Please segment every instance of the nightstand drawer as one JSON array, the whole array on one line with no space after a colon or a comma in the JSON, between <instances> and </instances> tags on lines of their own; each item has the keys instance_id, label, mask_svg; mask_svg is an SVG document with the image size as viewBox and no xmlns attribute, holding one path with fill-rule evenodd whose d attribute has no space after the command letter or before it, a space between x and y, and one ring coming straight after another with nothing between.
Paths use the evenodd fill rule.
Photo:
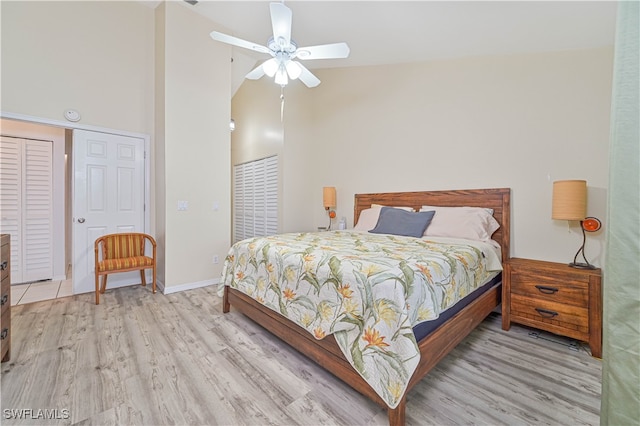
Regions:
<instances>
[{"instance_id":1,"label":"nightstand drawer","mask_svg":"<svg viewBox=\"0 0 640 426\"><path fill-rule=\"evenodd\" d=\"M1 247L0 268L1 272L0 271L1 280L8 279L10 270L9 267L10 252L10 248L9 244L3 244ZM7 243L9 241L8 236L6 239Z\"/></svg>"},{"instance_id":2,"label":"nightstand drawer","mask_svg":"<svg viewBox=\"0 0 640 426\"><path fill-rule=\"evenodd\" d=\"M541 299L528 297L517 294L511 294L511 315L514 321L535 327L540 328L579 339L584 338L589 335L589 311L587 307L579 307L566 304L540 300Z\"/></svg>"},{"instance_id":3,"label":"nightstand drawer","mask_svg":"<svg viewBox=\"0 0 640 426\"><path fill-rule=\"evenodd\" d=\"M1 313L4 314L4 312L10 310L11 298L10 287L10 283L8 278L2 281L0 296Z\"/></svg>"},{"instance_id":4,"label":"nightstand drawer","mask_svg":"<svg viewBox=\"0 0 640 426\"><path fill-rule=\"evenodd\" d=\"M4 355L8 349L10 345L11 321L11 314L10 310L6 310L8 311L4 311L0 317L0 353Z\"/></svg>"},{"instance_id":5,"label":"nightstand drawer","mask_svg":"<svg viewBox=\"0 0 640 426\"><path fill-rule=\"evenodd\" d=\"M576 280L569 276L561 281L557 278L553 278L537 272L530 271L526 274L512 267L511 270L511 292L545 301L568 304L579 307L587 308L589 299L589 292L588 283L583 280Z\"/></svg>"}]
</instances>

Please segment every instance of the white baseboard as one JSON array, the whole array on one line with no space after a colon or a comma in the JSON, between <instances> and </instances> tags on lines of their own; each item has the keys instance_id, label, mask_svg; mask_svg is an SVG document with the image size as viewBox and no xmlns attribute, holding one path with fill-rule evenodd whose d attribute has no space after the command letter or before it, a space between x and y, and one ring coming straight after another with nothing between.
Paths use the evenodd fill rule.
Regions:
<instances>
[{"instance_id":1,"label":"white baseboard","mask_svg":"<svg viewBox=\"0 0 640 426\"><path fill-rule=\"evenodd\" d=\"M169 294L208 286L220 284L220 278L214 279L182 284L174 286L165 287L163 282L157 281L157 285L163 294Z\"/></svg>"}]
</instances>

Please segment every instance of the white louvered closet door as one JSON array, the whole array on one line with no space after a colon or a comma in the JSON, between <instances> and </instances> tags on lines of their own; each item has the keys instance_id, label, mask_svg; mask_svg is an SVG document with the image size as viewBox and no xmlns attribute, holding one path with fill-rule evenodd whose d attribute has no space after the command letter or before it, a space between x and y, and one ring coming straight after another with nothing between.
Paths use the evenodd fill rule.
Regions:
<instances>
[{"instance_id":1,"label":"white louvered closet door","mask_svg":"<svg viewBox=\"0 0 640 426\"><path fill-rule=\"evenodd\" d=\"M0 146L0 232L11 234L11 284L51 279L53 275L52 183L52 143L48 141L31 140L2 136Z\"/></svg>"},{"instance_id":2,"label":"white louvered closet door","mask_svg":"<svg viewBox=\"0 0 640 426\"><path fill-rule=\"evenodd\" d=\"M257 236L272 235L278 233L278 160L276 155L267 158L234 166L234 242Z\"/></svg>"}]
</instances>

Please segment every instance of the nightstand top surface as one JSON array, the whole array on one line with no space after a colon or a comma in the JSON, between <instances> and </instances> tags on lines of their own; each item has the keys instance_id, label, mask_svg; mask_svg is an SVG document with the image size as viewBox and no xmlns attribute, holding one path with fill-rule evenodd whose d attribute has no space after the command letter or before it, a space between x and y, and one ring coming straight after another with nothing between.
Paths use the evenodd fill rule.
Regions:
<instances>
[{"instance_id":1,"label":"nightstand top surface","mask_svg":"<svg viewBox=\"0 0 640 426\"><path fill-rule=\"evenodd\" d=\"M518 258L510 258L508 261L510 264L518 266L527 266L532 267L567 271L587 274L590 275L601 275L601 268L589 269L576 268L572 267L567 263L563 263L539 260L532 259Z\"/></svg>"}]
</instances>

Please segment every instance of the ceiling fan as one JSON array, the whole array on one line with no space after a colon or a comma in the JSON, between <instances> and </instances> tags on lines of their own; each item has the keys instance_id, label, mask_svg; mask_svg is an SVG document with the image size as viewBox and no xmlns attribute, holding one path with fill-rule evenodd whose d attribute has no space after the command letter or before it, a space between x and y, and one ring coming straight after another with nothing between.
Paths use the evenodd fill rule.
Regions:
<instances>
[{"instance_id":1,"label":"ceiling fan","mask_svg":"<svg viewBox=\"0 0 640 426\"><path fill-rule=\"evenodd\" d=\"M266 74L270 77L275 77L275 83L283 87L291 80L299 79L309 88L315 87L320 84L320 80L296 59L304 60L348 58L350 50L345 42L304 47L299 47L291 37L292 11L282 3L270 3L270 10L273 32L273 36L269 38L266 46L247 41L215 31L211 32L210 36L215 40L254 51L271 55L272 57L261 64L247 74L246 78L255 80L260 78Z\"/></svg>"}]
</instances>

